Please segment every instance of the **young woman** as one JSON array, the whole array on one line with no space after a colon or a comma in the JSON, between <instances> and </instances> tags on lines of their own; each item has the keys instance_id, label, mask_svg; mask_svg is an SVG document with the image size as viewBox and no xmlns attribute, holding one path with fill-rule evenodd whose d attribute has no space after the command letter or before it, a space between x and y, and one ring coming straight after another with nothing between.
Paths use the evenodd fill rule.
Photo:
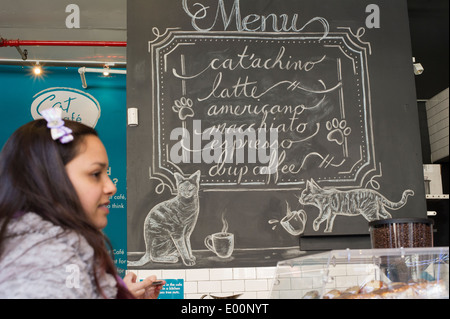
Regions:
<instances>
[{"instance_id":1,"label":"young woman","mask_svg":"<svg viewBox=\"0 0 450 319\"><path fill-rule=\"evenodd\" d=\"M35 120L20 127L6 142L0 155L0 298L157 298L162 286L151 286L157 277L152 276L140 282L136 282L136 275L132 273L125 276L124 281L118 276L113 260L106 246L106 239L101 230L107 225L109 198L116 192L116 188L107 174L108 160L106 151L95 130L82 124L70 121L61 121L59 112L51 110L46 113L46 119Z\"/></svg>"}]
</instances>

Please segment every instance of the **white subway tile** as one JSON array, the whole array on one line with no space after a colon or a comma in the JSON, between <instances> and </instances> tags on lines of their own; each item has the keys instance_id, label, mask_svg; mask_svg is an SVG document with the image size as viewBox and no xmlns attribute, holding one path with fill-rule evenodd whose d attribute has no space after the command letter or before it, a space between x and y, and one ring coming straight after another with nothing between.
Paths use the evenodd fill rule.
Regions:
<instances>
[{"instance_id":1,"label":"white subway tile","mask_svg":"<svg viewBox=\"0 0 450 319\"><path fill-rule=\"evenodd\" d=\"M356 276L340 276L336 277L336 287L339 288L347 288L358 285L358 277Z\"/></svg>"},{"instance_id":2,"label":"white subway tile","mask_svg":"<svg viewBox=\"0 0 450 319\"><path fill-rule=\"evenodd\" d=\"M228 280L233 279L233 269L231 268L218 268L216 269L210 269L210 280Z\"/></svg>"},{"instance_id":3,"label":"white subway tile","mask_svg":"<svg viewBox=\"0 0 450 319\"><path fill-rule=\"evenodd\" d=\"M324 276L320 275L322 276L311 277L313 281L313 283L312 287L315 288L321 288L324 284Z\"/></svg>"},{"instance_id":4,"label":"white subway tile","mask_svg":"<svg viewBox=\"0 0 450 319\"><path fill-rule=\"evenodd\" d=\"M304 291L300 290L288 290L284 291L280 291L279 295L280 299L300 299L305 295Z\"/></svg>"},{"instance_id":5,"label":"white subway tile","mask_svg":"<svg viewBox=\"0 0 450 319\"><path fill-rule=\"evenodd\" d=\"M362 275L371 273L373 270L374 272L373 267L371 264L351 264L347 265L347 275Z\"/></svg>"},{"instance_id":6,"label":"white subway tile","mask_svg":"<svg viewBox=\"0 0 450 319\"><path fill-rule=\"evenodd\" d=\"M198 282L185 282L184 285L184 292L185 294L189 293L190 294L199 292L198 291Z\"/></svg>"},{"instance_id":7,"label":"white subway tile","mask_svg":"<svg viewBox=\"0 0 450 319\"><path fill-rule=\"evenodd\" d=\"M270 290L268 291L257 291L256 294L256 299L269 299L270 297Z\"/></svg>"},{"instance_id":8,"label":"white subway tile","mask_svg":"<svg viewBox=\"0 0 450 319\"><path fill-rule=\"evenodd\" d=\"M337 265L334 267L329 266L329 275L332 276L341 276L346 275L346 271L347 271L346 265Z\"/></svg>"},{"instance_id":9,"label":"white subway tile","mask_svg":"<svg viewBox=\"0 0 450 319\"><path fill-rule=\"evenodd\" d=\"M200 281L196 284L198 284L198 292L203 293L212 293L212 294L221 292L221 282L219 281Z\"/></svg>"},{"instance_id":10,"label":"white subway tile","mask_svg":"<svg viewBox=\"0 0 450 319\"><path fill-rule=\"evenodd\" d=\"M251 291L268 290L268 285L267 280L263 279L257 279L255 280L245 280L245 290L246 292Z\"/></svg>"},{"instance_id":11,"label":"white subway tile","mask_svg":"<svg viewBox=\"0 0 450 319\"><path fill-rule=\"evenodd\" d=\"M256 269L251 267L247 268L233 268L233 279L256 279Z\"/></svg>"},{"instance_id":12,"label":"white subway tile","mask_svg":"<svg viewBox=\"0 0 450 319\"><path fill-rule=\"evenodd\" d=\"M162 274L160 270L131 270L126 272L128 273L132 272L136 274L138 280L147 278L148 277L154 275L158 278L161 278L161 274Z\"/></svg>"},{"instance_id":13,"label":"white subway tile","mask_svg":"<svg viewBox=\"0 0 450 319\"><path fill-rule=\"evenodd\" d=\"M257 278L260 279L270 278L270 279L275 277L276 269L276 267L267 267L263 268L256 268L256 270Z\"/></svg>"},{"instance_id":14,"label":"white subway tile","mask_svg":"<svg viewBox=\"0 0 450 319\"><path fill-rule=\"evenodd\" d=\"M301 266L301 267L298 274L297 272L294 276L301 277L315 277L319 276L324 273L324 270L315 266L306 265L308 266L303 265L305 266Z\"/></svg>"},{"instance_id":15,"label":"white subway tile","mask_svg":"<svg viewBox=\"0 0 450 319\"><path fill-rule=\"evenodd\" d=\"M184 270L162 270L162 275L161 275L163 279L181 279L186 280L186 271Z\"/></svg>"},{"instance_id":16,"label":"white subway tile","mask_svg":"<svg viewBox=\"0 0 450 319\"><path fill-rule=\"evenodd\" d=\"M313 278L309 277L305 278L297 278L293 277L295 278L291 278L291 285L292 289L309 289L313 288Z\"/></svg>"},{"instance_id":17,"label":"white subway tile","mask_svg":"<svg viewBox=\"0 0 450 319\"><path fill-rule=\"evenodd\" d=\"M257 293L254 291L250 291L248 292L243 292L241 296L240 295L239 299L256 299L257 297Z\"/></svg>"},{"instance_id":18,"label":"white subway tile","mask_svg":"<svg viewBox=\"0 0 450 319\"><path fill-rule=\"evenodd\" d=\"M189 281L205 281L210 280L210 269L188 269L190 270L186 270L186 280Z\"/></svg>"},{"instance_id":19,"label":"white subway tile","mask_svg":"<svg viewBox=\"0 0 450 319\"><path fill-rule=\"evenodd\" d=\"M268 296L268 298L273 299L280 299L280 291L271 291Z\"/></svg>"},{"instance_id":20,"label":"white subway tile","mask_svg":"<svg viewBox=\"0 0 450 319\"><path fill-rule=\"evenodd\" d=\"M244 291L245 289L245 284L244 280L224 280L226 281L222 281L222 291L225 292Z\"/></svg>"},{"instance_id":21,"label":"white subway tile","mask_svg":"<svg viewBox=\"0 0 450 319\"><path fill-rule=\"evenodd\" d=\"M275 287L273 287L277 290L290 290L291 288L291 282L290 278L283 278L281 279L276 279L276 283L277 283Z\"/></svg>"}]
</instances>

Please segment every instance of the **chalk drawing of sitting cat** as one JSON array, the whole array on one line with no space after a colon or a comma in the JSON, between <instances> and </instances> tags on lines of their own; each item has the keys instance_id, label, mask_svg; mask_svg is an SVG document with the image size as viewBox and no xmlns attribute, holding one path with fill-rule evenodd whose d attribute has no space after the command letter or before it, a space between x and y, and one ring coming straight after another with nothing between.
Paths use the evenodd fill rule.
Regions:
<instances>
[{"instance_id":1,"label":"chalk drawing of sitting cat","mask_svg":"<svg viewBox=\"0 0 450 319\"><path fill-rule=\"evenodd\" d=\"M414 191L410 190L403 191L402 199L398 202L391 202L375 190L367 189L358 189L345 191L341 191L334 189L323 189L312 179L306 182L306 187L300 195L299 202L304 205L312 205L318 208L320 212L318 217L313 221L313 230L318 231L321 223L326 221L326 225L325 232L332 232L334 221L337 215L353 216L362 215L368 221L390 218L392 217L385 207L395 210L399 209L407 203L407 198L414 195Z\"/></svg>"},{"instance_id":2,"label":"chalk drawing of sitting cat","mask_svg":"<svg viewBox=\"0 0 450 319\"><path fill-rule=\"evenodd\" d=\"M185 266L190 266L195 265L196 258L193 256L190 241L190 237L195 226L199 212L199 196L198 198L200 175L200 171L197 171L186 179L178 173L174 174L176 180L177 190L177 195L173 198L158 204L151 209L146 218L144 224L144 237L146 248L145 254L139 261L129 261L127 266L142 266L149 262L164 263L177 263L180 256Z\"/></svg>"}]
</instances>

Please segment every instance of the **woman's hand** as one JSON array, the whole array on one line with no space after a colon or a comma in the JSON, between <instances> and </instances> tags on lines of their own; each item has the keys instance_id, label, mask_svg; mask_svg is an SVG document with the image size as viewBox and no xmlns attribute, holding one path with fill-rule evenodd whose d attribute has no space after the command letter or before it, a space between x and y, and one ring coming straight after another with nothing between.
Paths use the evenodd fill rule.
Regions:
<instances>
[{"instance_id":1,"label":"woman's hand","mask_svg":"<svg viewBox=\"0 0 450 319\"><path fill-rule=\"evenodd\" d=\"M136 282L137 277L135 273L131 272L124 276L123 280L130 292L138 299L157 299L159 295L160 291L165 283L162 279L162 285L152 286L153 282L157 281L157 277L153 275L146 278L142 281Z\"/></svg>"}]
</instances>

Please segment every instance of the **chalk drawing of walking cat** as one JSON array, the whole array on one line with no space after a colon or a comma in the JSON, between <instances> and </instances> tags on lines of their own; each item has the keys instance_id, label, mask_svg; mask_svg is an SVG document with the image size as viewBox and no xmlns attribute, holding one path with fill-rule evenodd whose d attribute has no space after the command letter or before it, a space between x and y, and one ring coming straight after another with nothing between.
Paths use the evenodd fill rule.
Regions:
<instances>
[{"instance_id":1,"label":"chalk drawing of walking cat","mask_svg":"<svg viewBox=\"0 0 450 319\"><path fill-rule=\"evenodd\" d=\"M151 209L146 218L144 224L144 237L146 248L145 254L139 261L129 261L127 266L141 266L151 261L159 263L177 263L180 256L185 266L190 266L195 265L196 258L193 256L190 241L190 237L195 226L199 212L199 200L198 193L199 189L200 171L198 171L186 178L177 173L174 174L177 186L177 195L173 198L158 204Z\"/></svg>"},{"instance_id":2,"label":"chalk drawing of walking cat","mask_svg":"<svg viewBox=\"0 0 450 319\"><path fill-rule=\"evenodd\" d=\"M392 217L385 207L395 210L399 209L407 203L407 198L414 195L413 190L404 190L402 198L399 202L391 202L375 190L367 189L358 189L345 191L341 191L334 189L323 189L312 179L306 182L306 187L302 192L298 202L304 205L312 205L318 208L320 212L318 217L313 221L313 230L318 231L321 223L326 221L326 225L325 232L332 232L334 221L337 215L352 216L362 215L368 221L390 218Z\"/></svg>"}]
</instances>

